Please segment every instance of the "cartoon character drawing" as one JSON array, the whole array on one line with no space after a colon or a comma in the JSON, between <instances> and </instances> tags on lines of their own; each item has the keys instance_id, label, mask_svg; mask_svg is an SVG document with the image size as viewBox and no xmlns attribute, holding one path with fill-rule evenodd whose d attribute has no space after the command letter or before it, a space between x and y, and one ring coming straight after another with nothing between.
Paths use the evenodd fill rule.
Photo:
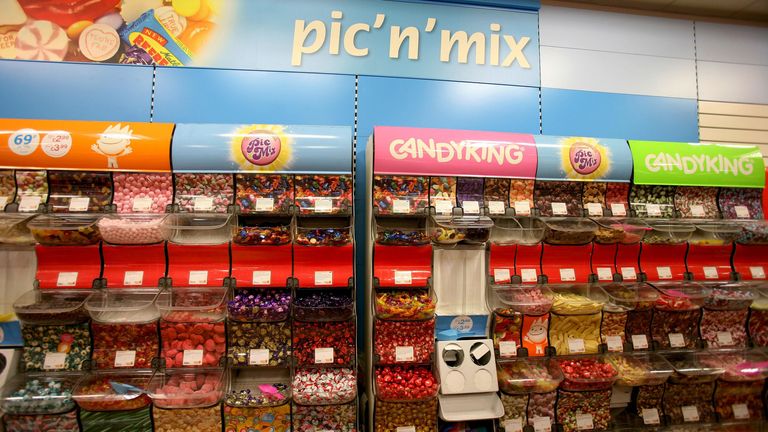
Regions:
<instances>
[{"instance_id":1,"label":"cartoon character drawing","mask_svg":"<svg viewBox=\"0 0 768 432\"><path fill-rule=\"evenodd\" d=\"M525 333L523 339L525 347L530 345L535 347L535 355L543 355L547 340L547 335L548 319L546 315L534 319Z\"/></svg>"},{"instance_id":2,"label":"cartoon character drawing","mask_svg":"<svg viewBox=\"0 0 768 432\"><path fill-rule=\"evenodd\" d=\"M117 158L127 155L133 152L131 145L131 137L133 132L129 125L124 126L120 123L108 126L101 134L97 142L91 146L92 151L101 155L107 157L107 168L118 168Z\"/></svg>"}]
</instances>

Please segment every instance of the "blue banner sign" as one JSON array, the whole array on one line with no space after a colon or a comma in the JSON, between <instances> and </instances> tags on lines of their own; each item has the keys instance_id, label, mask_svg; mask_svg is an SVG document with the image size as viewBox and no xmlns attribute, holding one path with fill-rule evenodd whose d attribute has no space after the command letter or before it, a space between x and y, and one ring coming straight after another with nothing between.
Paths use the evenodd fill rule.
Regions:
<instances>
[{"instance_id":1,"label":"blue banner sign","mask_svg":"<svg viewBox=\"0 0 768 432\"><path fill-rule=\"evenodd\" d=\"M562 180L585 181L621 182L629 182L632 174L632 156L627 141L618 139L607 139L584 137L569 137L539 135L534 136L538 153L538 164L536 178L540 180Z\"/></svg>"}]
</instances>

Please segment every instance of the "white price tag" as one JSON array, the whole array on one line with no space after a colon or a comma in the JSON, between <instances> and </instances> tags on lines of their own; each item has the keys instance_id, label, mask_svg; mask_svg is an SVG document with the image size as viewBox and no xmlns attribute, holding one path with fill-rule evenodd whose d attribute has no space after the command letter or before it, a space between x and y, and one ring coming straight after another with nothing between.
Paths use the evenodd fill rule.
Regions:
<instances>
[{"instance_id":1,"label":"white price tag","mask_svg":"<svg viewBox=\"0 0 768 432\"><path fill-rule=\"evenodd\" d=\"M672 275L671 268L667 266L661 266L656 268L658 277L658 279L672 279Z\"/></svg>"},{"instance_id":2,"label":"white price tag","mask_svg":"<svg viewBox=\"0 0 768 432\"><path fill-rule=\"evenodd\" d=\"M203 358L204 350L183 350L182 366L201 366L203 363Z\"/></svg>"},{"instance_id":3,"label":"white price tag","mask_svg":"<svg viewBox=\"0 0 768 432\"><path fill-rule=\"evenodd\" d=\"M267 271L260 270L256 270L252 272L252 285L271 285L271 270L265 270Z\"/></svg>"},{"instance_id":4,"label":"white price tag","mask_svg":"<svg viewBox=\"0 0 768 432\"><path fill-rule=\"evenodd\" d=\"M333 279L333 271L315 271L314 280L314 285L323 285L325 286L332 285Z\"/></svg>"},{"instance_id":5,"label":"white price tag","mask_svg":"<svg viewBox=\"0 0 768 432\"><path fill-rule=\"evenodd\" d=\"M200 212L211 211L213 208L213 197L201 196L195 196L194 199L193 210L197 212L200 211Z\"/></svg>"},{"instance_id":6,"label":"white price tag","mask_svg":"<svg viewBox=\"0 0 768 432\"><path fill-rule=\"evenodd\" d=\"M470 355L475 359L479 359L481 358L491 351L491 350L488 346L484 344L481 344L475 348L471 350Z\"/></svg>"},{"instance_id":7,"label":"white price tag","mask_svg":"<svg viewBox=\"0 0 768 432\"><path fill-rule=\"evenodd\" d=\"M523 427L522 418L516 418L510 419L503 421L503 425L505 432L523 432Z\"/></svg>"},{"instance_id":8,"label":"white price tag","mask_svg":"<svg viewBox=\"0 0 768 432\"><path fill-rule=\"evenodd\" d=\"M142 285L143 281L144 271L126 271L124 274L124 279L123 284L126 286L138 286Z\"/></svg>"},{"instance_id":9,"label":"white price tag","mask_svg":"<svg viewBox=\"0 0 768 432\"><path fill-rule=\"evenodd\" d=\"M750 418L750 415L748 407L746 404L740 403L742 404L733 404L732 407L734 418L740 420L745 420Z\"/></svg>"},{"instance_id":10,"label":"white price tag","mask_svg":"<svg viewBox=\"0 0 768 432\"><path fill-rule=\"evenodd\" d=\"M37 195L25 195L21 197L19 204L19 212L33 212L37 211L42 201L42 197Z\"/></svg>"},{"instance_id":11,"label":"white price tag","mask_svg":"<svg viewBox=\"0 0 768 432\"><path fill-rule=\"evenodd\" d=\"M525 200L526 201L515 201L514 206L515 214L518 216L529 216L531 213L531 206L529 201Z\"/></svg>"},{"instance_id":12,"label":"white price tag","mask_svg":"<svg viewBox=\"0 0 768 432\"><path fill-rule=\"evenodd\" d=\"M412 285L412 271L404 271L394 270L394 281L396 285Z\"/></svg>"},{"instance_id":13,"label":"white price tag","mask_svg":"<svg viewBox=\"0 0 768 432\"><path fill-rule=\"evenodd\" d=\"M114 363L114 367L132 367L135 365L136 351L134 350L127 350L125 351L116 351L115 359Z\"/></svg>"},{"instance_id":14,"label":"white price tag","mask_svg":"<svg viewBox=\"0 0 768 432\"><path fill-rule=\"evenodd\" d=\"M657 408L642 408L642 416L644 424L649 425L656 425L660 424L660 417Z\"/></svg>"},{"instance_id":15,"label":"white price tag","mask_svg":"<svg viewBox=\"0 0 768 432\"><path fill-rule=\"evenodd\" d=\"M704 206L700 204L694 204L690 205L690 212L693 217L704 217L705 213Z\"/></svg>"},{"instance_id":16,"label":"white price tag","mask_svg":"<svg viewBox=\"0 0 768 432\"><path fill-rule=\"evenodd\" d=\"M505 203L501 201L489 201L488 204L489 213L493 215L501 215L505 214L506 211L505 207Z\"/></svg>"},{"instance_id":17,"label":"white price tag","mask_svg":"<svg viewBox=\"0 0 768 432\"><path fill-rule=\"evenodd\" d=\"M646 209L648 216L661 216L661 208L659 204L646 204Z\"/></svg>"},{"instance_id":18,"label":"white price tag","mask_svg":"<svg viewBox=\"0 0 768 432\"><path fill-rule=\"evenodd\" d=\"M506 268L495 268L493 276L494 278L494 283L507 283L511 282L511 276L510 269Z\"/></svg>"},{"instance_id":19,"label":"white price tag","mask_svg":"<svg viewBox=\"0 0 768 432\"><path fill-rule=\"evenodd\" d=\"M587 207L588 215L591 216L596 216L598 217L603 215L603 208L601 204L597 203L587 203Z\"/></svg>"},{"instance_id":20,"label":"white price tag","mask_svg":"<svg viewBox=\"0 0 768 432\"><path fill-rule=\"evenodd\" d=\"M703 269L705 277L705 279L718 279L718 276L719 277L717 268L712 266L704 266Z\"/></svg>"},{"instance_id":21,"label":"white price tag","mask_svg":"<svg viewBox=\"0 0 768 432\"><path fill-rule=\"evenodd\" d=\"M208 283L208 270L194 270L189 272L189 285L204 285Z\"/></svg>"},{"instance_id":22,"label":"white price tag","mask_svg":"<svg viewBox=\"0 0 768 432\"><path fill-rule=\"evenodd\" d=\"M410 212L410 202L406 199L395 199L393 202L393 208L392 206L393 213L398 214L406 214Z\"/></svg>"},{"instance_id":23,"label":"white price tag","mask_svg":"<svg viewBox=\"0 0 768 432\"><path fill-rule=\"evenodd\" d=\"M334 362L334 348L315 348L315 364L329 364Z\"/></svg>"},{"instance_id":24,"label":"white price tag","mask_svg":"<svg viewBox=\"0 0 768 432\"><path fill-rule=\"evenodd\" d=\"M0 211L3 211L7 204L9 200L10 199L6 196L0 196Z\"/></svg>"},{"instance_id":25,"label":"white price tag","mask_svg":"<svg viewBox=\"0 0 768 432\"><path fill-rule=\"evenodd\" d=\"M43 367L44 370L53 370L64 369L66 366L66 353L58 352L47 352L45 355Z\"/></svg>"},{"instance_id":26,"label":"white price tag","mask_svg":"<svg viewBox=\"0 0 768 432\"><path fill-rule=\"evenodd\" d=\"M585 353L585 348L584 339L578 338L568 338L568 346L570 354L574 354Z\"/></svg>"},{"instance_id":27,"label":"white price tag","mask_svg":"<svg viewBox=\"0 0 768 432\"><path fill-rule=\"evenodd\" d=\"M598 266L597 271L598 280L603 281L612 281L613 279L613 273L611 268L607 267L599 267Z\"/></svg>"},{"instance_id":28,"label":"white price tag","mask_svg":"<svg viewBox=\"0 0 768 432\"><path fill-rule=\"evenodd\" d=\"M515 341L499 341L499 354L501 358L516 357L517 355L517 347Z\"/></svg>"},{"instance_id":29,"label":"white price tag","mask_svg":"<svg viewBox=\"0 0 768 432\"><path fill-rule=\"evenodd\" d=\"M521 276L522 282L526 283L530 283L537 282L538 279L536 269L530 268L532 269L521 269Z\"/></svg>"},{"instance_id":30,"label":"white price tag","mask_svg":"<svg viewBox=\"0 0 768 432\"><path fill-rule=\"evenodd\" d=\"M764 267L760 266L751 266L749 267L752 278L753 279L765 279L766 277Z\"/></svg>"},{"instance_id":31,"label":"white price tag","mask_svg":"<svg viewBox=\"0 0 768 432\"><path fill-rule=\"evenodd\" d=\"M576 416L576 424L578 430L590 430L594 429L593 419L591 414L577 413Z\"/></svg>"},{"instance_id":32,"label":"white price tag","mask_svg":"<svg viewBox=\"0 0 768 432\"><path fill-rule=\"evenodd\" d=\"M542 417L534 417L533 422L534 432L551 432L551 422L550 417L546 416Z\"/></svg>"},{"instance_id":33,"label":"white price tag","mask_svg":"<svg viewBox=\"0 0 768 432\"><path fill-rule=\"evenodd\" d=\"M314 209L316 213L331 213L333 209L332 199L328 198L317 198L314 203Z\"/></svg>"},{"instance_id":34,"label":"white price tag","mask_svg":"<svg viewBox=\"0 0 768 432\"><path fill-rule=\"evenodd\" d=\"M396 432L416 432L416 427L414 426L402 426L396 428Z\"/></svg>"},{"instance_id":35,"label":"white price tag","mask_svg":"<svg viewBox=\"0 0 768 432\"><path fill-rule=\"evenodd\" d=\"M476 201L463 201L462 203L462 207L465 214L479 214L480 212L479 203Z\"/></svg>"},{"instance_id":36,"label":"white price tag","mask_svg":"<svg viewBox=\"0 0 768 432\"><path fill-rule=\"evenodd\" d=\"M396 346L395 349L396 362L409 362L414 361L414 348L411 346Z\"/></svg>"},{"instance_id":37,"label":"white price tag","mask_svg":"<svg viewBox=\"0 0 768 432\"><path fill-rule=\"evenodd\" d=\"M736 215L737 218L750 218L750 213L748 207L744 206L735 206L734 208Z\"/></svg>"},{"instance_id":38,"label":"white price tag","mask_svg":"<svg viewBox=\"0 0 768 432\"><path fill-rule=\"evenodd\" d=\"M637 279L637 275L636 271L634 267L621 267L621 274L623 279L626 280L635 280Z\"/></svg>"},{"instance_id":39,"label":"white price tag","mask_svg":"<svg viewBox=\"0 0 768 432\"><path fill-rule=\"evenodd\" d=\"M680 333L669 333L668 336L669 341L672 348L681 348L685 347L685 340L684 336Z\"/></svg>"},{"instance_id":40,"label":"white price tag","mask_svg":"<svg viewBox=\"0 0 768 432\"><path fill-rule=\"evenodd\" d=\"M68 210L71 212L81 212L88 211L90 201L90 197L72 197L69 202Z\"/></svg>"},{"instance_id":41,"label":"white price tag","mask_svg":"<svg viewBox=\"0 0 768 432\"><path fill-rule=\"evenodd\" d=\"M577 280L576 279L575 274L575 270L572 268L564 268L559 270L560 276L561 281L565 282L569 282Z\"/></svg>"},{"instance_id":42,"label":"white price tag","mask_svg":"<svg viewBox=\"0 0 768 432\"><path fill-rule=\"evenodd\" d=\"M732 346L734 343L731 332L729 331L722 331L716 333L718 344L721 346Z\"/></svg>"},{"instance_id":43,"label":"white price tag","mask_svg":"<svg viewBox=\"0 0 768 432\"><path fill-rule=\"evenodd\" d=\"M262 197L260 198L256 198L255 203L255 207L256 211L271 212L274 210L274 198Z\"/></svg>"},{"instance_id":44,"label":"white price tag","mask_svg":"<svg viewBox=\"0 0 768 432\"><path fill-rule=\"evenodd\" d=\"M132 210L135 212L143 212L151 210L153 203L153 199L148 197L138 197L133 199L132 204Z\"/></svg>"},{"instance_id":45,"label":"white price tag","mask_svg":"<svg viewBox=\"0 0 768 432\"><path fill-rule=\"evenodd\" d=\"M682 409L683 418L684 422L695 422L699 421L699 415L698 410L696 406L683 406Z\"/></svg>"},{"instance_id":46,"label":"white price tag","mask_svg":"<svg viewBox=\"0 0 768 432\"><path fill-rule=\"evenodd\" d=\"M622 338L619 336L613 335L615 336L606 336L606 343L608 351L613 352L623 352L623 345Z\"/></svg>"},{"instance_id":47,"label":"white price tag","mask_svg":"<svg viewBox=\"0 0 768 432\"><path fill-rule=\"evenodd\" d=\"M615 216L626 216L626 208L624 204L622 203L612 203L610 206L612 215Z\"/></svg>"},{"instance_id":48,"label":"white price tag","mask_svg":"<svg viewBox=\"0 0 768 432\"><path fill-rule=\"evenodd\" d=\"M451 200L442 199L438 199L435 203L435 210L437 214L451 214L453 210L453 204Z\"/></svg>"},{"instance_id":49,"label":"white price tag","mask_svg":"<svg viewBox=\"0 0 768 432\"><path fill-rule=\"evenodd\" d=\"M249 365L264 366L269 364L270 357L270 353L268 349L249 349L248 363Z\"/></svg>"},{"instance_id":50,"label":"white price tag","mask_svg":"<svg viewBox=\"0 0 768 432\"><path fill-rule=\"evenodd\" d=\"M78 272L62 272L58 274L57 281L57 287L72 287L76 285L77 280L78 276Z\"/></svg>"},{"instance_id":51,"label":"white price tag","mask_svg":"<svg viewBox=\"0 0 768 432\"><path fill-rule=\"evenodd\" d=\"M649 346L647 337L643 334L639 334L641 335L632 335L631 337L633 348L634 349L636 350L641 349L648 349Z\"/></svg>"},{"instance_id":52,"label":"white price tag","mask_svg":"<svg viewBox=\"0 0 768 432\"><path fill-rule=\"evenodd\" d=\"M568 214L566 203L560 202L555 202L551 203L552 214L555 216L564 216Z\"/></svg>"}]
</instances>

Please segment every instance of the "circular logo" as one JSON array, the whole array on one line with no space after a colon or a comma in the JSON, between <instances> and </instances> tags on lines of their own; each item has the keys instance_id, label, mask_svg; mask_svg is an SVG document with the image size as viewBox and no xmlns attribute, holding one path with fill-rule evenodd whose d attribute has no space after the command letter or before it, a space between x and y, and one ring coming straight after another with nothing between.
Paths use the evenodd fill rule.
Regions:
<instances>
[{"instance_id":1,"label":"circular logo","mask_svg":"<svg viewBox=\"0 0 768 432\"><path fill-rule=\"evenodd\" d=\"M68 131L51 131L42 138L41 147L44 153L50 157L57 158L65 156L72 148L72 138Z\"/></svg>"},{"instance_id":2,"label":"circular logo","mask_svg":"<svg viewBox=\"0 0 768 432\"><path fill-rule=\"evenodd\" d=\"M16 154L22 156L26 156L32 154L37 148L40 142L40 137L38 132L33 129L20 129L9 136L8 141L8 145L11 151Z\"/></svg>"},{"instance_id":3,"label":"circular logo","mask_svg":"<svg viewBox=\"0 0 768 432\"><path fill-rule=\"evenodd\" d=\"M582 175L590 174L597 170L601 163L601 155L597 148L591 144L582 142L577 142L571 145L569 154L572 167L578 173Z\"/></svg>"},{"instance_id":4,"label":"circular logo","mask_svg":"<svg viewBox=\"0 0 768 432\"><path fill-rule=\"evenodd\" d=\"M241 145L241 150L244 157L250 162L255 165L263 166L268 165L277 159L280 153L282 144L280 138L275 134L263 131L253 131L242 138Z\"/></svg>"},{"instance_id":5,"label":"circular logo","mask_svg":"<svg viewBox=\"0 0 768 432\"><path fill-rule=\"evenodd\" d=\"M451 321L450 328L460 333L464 333L468 332L472 329L473 325L473 321L471 317L467 316L457 316Z\"/></svg>"}]
</instances>

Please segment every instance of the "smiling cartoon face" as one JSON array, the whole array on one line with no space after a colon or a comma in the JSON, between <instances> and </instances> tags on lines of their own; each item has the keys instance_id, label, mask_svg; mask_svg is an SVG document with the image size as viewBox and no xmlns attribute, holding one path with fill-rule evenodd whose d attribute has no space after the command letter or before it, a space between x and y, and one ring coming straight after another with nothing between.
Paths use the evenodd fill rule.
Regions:
<instances>
[{"instance_id":1,"label":"smiling cartoon face","mask_svg":"<svg viewBox=\"0 0 768 432\"><path fill-rule=\"evenodd\" d=\"M101 133L99 138L96 143L99 150L106 156L116 156L124 152L126 148L130 147L132 131L129 125L122 126L122 124L118 124L110 126Z\"/></svg>"},{"instance_id":2,"label":"smiling cartoon face","mask_svg":"<svg viewBox=\"0 0 768 432\"><path fill-rule=\"evenodd\" d=\"M547 321L545 317L541 317L536 319L535 319L526 335L525 334L525 339L532 343L537 344L545 342L547 337Z\"/></svg>"}]
</instances>

